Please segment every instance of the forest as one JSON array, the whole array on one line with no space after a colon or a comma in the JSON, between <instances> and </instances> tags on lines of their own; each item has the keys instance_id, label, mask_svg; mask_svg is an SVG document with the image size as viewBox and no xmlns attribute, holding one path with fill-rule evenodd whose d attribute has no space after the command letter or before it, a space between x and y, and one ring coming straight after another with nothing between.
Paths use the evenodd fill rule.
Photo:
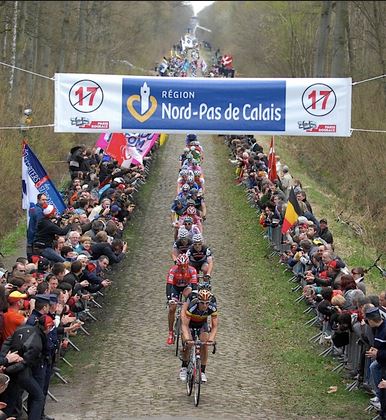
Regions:
<instances>
[{"instance_id":1,"label":"forest","mask_svg":"<svg viewBox=\"0 0 386 420\"><path fill-rule=\"evenodd\" d=\"M351 77L354 83L386 74L386 3L379 1L238 1L215 2L200 14L200 24L213 32L204 36L223 53L232 54L238 77ZM296 159L304 162L304 169L323 185L341 197L345 207L365 229L365 239L370 244L384 251L386 231L386 161L385 144L386 78L381 78L353 86L352 111L352 128L367 129L371 131L354 131L350 138L327 138L278 137L276 143L289 150ZM380 129L383 133L370 132Z\"/></svg>"},{"instance_id":2,"label":"forest","mask_svg":"<svg viewBox=\"0 0 386 420\"><path fill-rule=\"evenodd\" d=\"M184 34L193 11L186 2L174 1L2 1L0 5L0 51L1 127L18 126L23 118L23 109L32 108L32 125L52 125L54 113L54 83L52 79L56 72L153 75L155 65ZM213 31L198 33L215 48L232 55L237 72L235 77L351 77L354 83L386 74L386 3L379 1L216 1L199 14L199 24ZM304 168L323 185L340 195L346 207L355 209L358 220L366 229L366 241L380 249L385 249L386 219L385 177L386 155L384 151L385 133L354 130L351 138L302 138L277 137L277 144L286 149L297 159L304 163ZM21 140L25 135L55 182L60 184L67 171L66 157L71 146L77 143L94 144L95 136L54 134L52 126L23 132L16 130L0 130L0 173L3 199L0 203L0 228L3 235L18 224L22 217L20 175ZM385 131L386 81L384 77L353 86L352 128ZM15 67L27 70L33 73L19 71Z\"/></svg>"}]
</instances>

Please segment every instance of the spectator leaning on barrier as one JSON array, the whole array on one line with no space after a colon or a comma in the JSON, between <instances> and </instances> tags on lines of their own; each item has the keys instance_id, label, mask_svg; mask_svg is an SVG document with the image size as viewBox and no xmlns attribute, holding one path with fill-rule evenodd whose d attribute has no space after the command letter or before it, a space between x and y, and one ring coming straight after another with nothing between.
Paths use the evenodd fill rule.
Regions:
<instances>
[{"instance_id":1,"label":"spectator leaning on barrier","mask_svg":"<svg viewBox=\"0 0 386 420\"><path fill-rule=\"evenodd\" d=\"M320 238L321 238L326 242L330 244L334 243L333 242L333 236L331 232L330 232L328 228L328 224L327 219L323 218L324 219L320 219L319 224L318 234Z\"/></svg>"},{"instance_id":2,"label":"spectator leaning on barrier","mask_svg":"<svg viewBox=\"0 0 386 420\"><path fill-rule=\"evenodd\" d=\"M378 388L382 382L379 395L381 407L380 418L382 419L386 419L386 386L384 386L384 382L386 382L386 321L382 319L379 309L375 307L370 307L365 312L365 319L370 327L373 329L374 335L374 346L369 349L366 353L366 356L369 357L379 365L380 376L372 378Z\"/></svg>"}]
</instances>

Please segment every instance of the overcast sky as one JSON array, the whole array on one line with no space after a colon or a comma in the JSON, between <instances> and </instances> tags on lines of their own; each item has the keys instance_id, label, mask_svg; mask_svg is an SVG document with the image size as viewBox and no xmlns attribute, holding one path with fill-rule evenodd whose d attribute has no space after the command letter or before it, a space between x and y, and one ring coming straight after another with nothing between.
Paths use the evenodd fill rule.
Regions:
<instances>
[{"instance_id":1,"label":"overcast sky","mask_svg":"<svg viewBox=\"0 0 386 420\"><path fill-rule=\"evenodd\" d=\"M197 15L200 11L214 2L215 1L192 1L190 2L193 8L194 14Z\"/></svg>"}]
</instances>

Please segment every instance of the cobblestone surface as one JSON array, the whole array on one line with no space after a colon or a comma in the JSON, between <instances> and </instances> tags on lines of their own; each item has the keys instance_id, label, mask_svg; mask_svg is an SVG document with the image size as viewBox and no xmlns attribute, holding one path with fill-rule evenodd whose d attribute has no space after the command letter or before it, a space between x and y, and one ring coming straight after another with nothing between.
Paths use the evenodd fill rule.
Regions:
<instances>
[{"instance_id":1,"label":"cobblestone surface","mask_svg":"<svg viewBox=\"0 0 386 420\"><path fill-rule=\"evenodd\" d=\"M131 264L122 264L120 286L121 293L126 297L109 309L103 309L109 313L103 323L108 326L103 335L96 334L88 339L90 364L81 368L70 385L53 385L52 389L59 403L47 402L47 413L54 415L56 420L121 419L150 417L159 419L180 418L189 419L204 416L208 419L289 419L290 415L279 415L276 407L280 407L280 401L275 397L274 388L269 378L269 368L259 355L259 344L239 288L237 280L243 276L242 267L235 266L231 257L238 245L227 241L223 226L235 223L227 215L227 203L216 193L220 182L221 164L214 159L214 149L222 140L216 137L200 137L205 151L204 169L207 188L208 217L204 227L204 236L215 253L214 290L218 299L220 316L217 353L210 356L207 369L208 383L203 387L200 406L195 409L192 396L187 398L184 385L178 379L180 362L174 355L174 346L166 346L167 330L167 310L165 306L165 277L171 262L172 229L170 225L169 210L175 192L178 166L178 156L184 145L173 135L167 144L160 163L159 176L145 212L142 216L142 238L138 238L137 248L131 250L132 254Z\"/></svg>"}]
</instances>

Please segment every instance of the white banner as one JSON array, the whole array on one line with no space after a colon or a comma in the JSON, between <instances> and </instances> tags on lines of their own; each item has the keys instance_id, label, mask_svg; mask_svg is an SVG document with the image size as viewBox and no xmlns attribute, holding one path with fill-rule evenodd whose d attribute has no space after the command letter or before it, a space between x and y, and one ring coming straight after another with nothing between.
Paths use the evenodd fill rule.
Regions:
<instances>
[{"instance_id":1,"label":"white banner","mask_svg":"<svg viewBox=\"0 0 386 420\"><path fill-rule=\"evenodd\" d=\"M145 132L184 133L188 132L222 134L259 134L301 136L351 136L351 99L352 83L351 78L302 79L190 78L179 78L78 74L55 74L55 132Z\"/></svg>"}]
</instances>

